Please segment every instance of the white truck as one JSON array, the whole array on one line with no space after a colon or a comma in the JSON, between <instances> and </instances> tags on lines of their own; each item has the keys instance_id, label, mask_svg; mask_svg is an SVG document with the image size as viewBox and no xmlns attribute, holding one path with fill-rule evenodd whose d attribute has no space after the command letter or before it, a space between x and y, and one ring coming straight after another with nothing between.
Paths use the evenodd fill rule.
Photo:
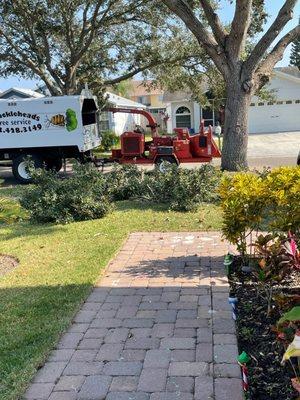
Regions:
<instances>
[{"instance_id":1,"label":"white truck","mask_svg":"<svg viewBox=\"0 0 300 400\"><path fill-rule=\"evenodd\" d=\"M74 158L80 161L91 160L91 150L100 145L101 141L99 130L99 112L96 98L89 91L83 91L82 95L72 96L45 97L36 99L12 99L0 100L0 161L7 161L6 165L11 165L14 176L20 182L25 183L30 182L30 177L27 172L26 161L29 155L36 167L45 166L49 169L60 170L64 159L69 158Z\"/></svg>"}]
</instances>

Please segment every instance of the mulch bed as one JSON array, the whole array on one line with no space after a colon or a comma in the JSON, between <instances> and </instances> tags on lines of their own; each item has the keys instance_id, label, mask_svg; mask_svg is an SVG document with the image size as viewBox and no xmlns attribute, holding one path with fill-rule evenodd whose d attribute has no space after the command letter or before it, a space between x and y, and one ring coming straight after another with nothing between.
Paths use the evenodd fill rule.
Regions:
<instances>
[{"instance_id":1,"label":"mulch bed","mask_svg":"<svg viewBox=\"0 0 300 400\"><path fill-rule=\"evenodd\" d=\"M4 276L6 274L16 268L19 264L19 260L16 258L12 256L8 255L0 254L0 277Z\"/></svg>"},{"instance_id":2,"label":"mulch bed","mask_svg":"<svg viewBox=\"0 0 300 400\"><path fill-rule=\"evenodd\" d=\"M236 256L229 272L229 279L231 287L231 295L238 298L237 309L237 331L239 352L246 351L252 360L248 363L249 375L249 391L246 397L249 400L290 400L297 399L297 394L291 385L291 380L294 376L291 365L287 362L285 366L280 365L284 351L283 345L276 340L276 335L271 329L276 323L282 315L280 311L273 302L270 316L267 316L267 302L263 292L259 292L259 296L257 296L257 287L256 282L251 280L251 274L244 273L241 269L241 259ZM300 282L298 274L274 289L275 293L295 294L299 294Z\"/></svg>"}]
</instances>

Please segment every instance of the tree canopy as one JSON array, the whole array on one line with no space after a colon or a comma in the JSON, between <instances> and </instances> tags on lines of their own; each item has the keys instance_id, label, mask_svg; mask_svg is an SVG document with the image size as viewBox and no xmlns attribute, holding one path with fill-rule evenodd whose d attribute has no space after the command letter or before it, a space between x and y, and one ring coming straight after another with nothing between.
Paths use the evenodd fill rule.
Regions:
<instances>
[{"instance_id":1,"label":"tree canopy","mask_svg":"<svg viewBox=\"0 0 300 400\"><path fill-rule=\"evenodd\" d=\"M95 89L108 85L115 84L157 64L164 61L169 63L172 59L168 53L166 60L160 50L164 41L173 41L172 35L164 35L167 25L161 2L141 0L3 0L0 4L0 75L5 76L13 74L28 78L40 78L52 94L73 94L87 81Z\"/></svg>"}]
</instances>

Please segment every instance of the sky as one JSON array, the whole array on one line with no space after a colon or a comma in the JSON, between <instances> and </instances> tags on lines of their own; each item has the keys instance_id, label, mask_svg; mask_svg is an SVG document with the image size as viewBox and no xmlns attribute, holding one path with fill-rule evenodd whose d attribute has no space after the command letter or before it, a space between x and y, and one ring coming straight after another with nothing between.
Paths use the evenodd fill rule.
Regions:
<instances>
[{"instance_id":1,"label":"sky","mask_svg":"<svg viewBox=\"0 0 300 400\"><path fill-rule=\"evenodd\" d=\"M39 81L21 79L14 76L12 76L5 79L0 78L0 90L5 90L11 87L20 87L34 89ZM265 31L268 28L278 13L279 10L284 3L284 0L265 0L267 11L269 15L269 20L265 27ZM234 4L231 6L228 0L220 0L221 5L220 7L219 14L221 18L224 23L229 23L232 19L233 14L234 10ZM282 33L281 36L286 33L295 26L299 20L300 16L300 0L298 2L294 10L294 16L293 20L288 23ZM286 52L284 58L277 66L287 66L289 63L290 47Z\"/></svg>"}]
</instances>

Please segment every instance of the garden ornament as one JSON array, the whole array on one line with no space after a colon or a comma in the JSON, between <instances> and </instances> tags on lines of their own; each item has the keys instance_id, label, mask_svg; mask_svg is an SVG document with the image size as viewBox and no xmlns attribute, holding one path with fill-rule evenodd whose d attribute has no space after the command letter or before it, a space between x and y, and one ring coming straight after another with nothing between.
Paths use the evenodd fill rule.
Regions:
<instances>
[{"instance_id":1,"label":"garden ornament","mask_svg":"<svg viewBox=\"0 0 300 400\"><path fill-rule=\"evenodd\" d=\"M233 260L233 255L229 253L226 256L225 254L223 265L226 267L227 275L229 275L229 271L231 264L232 266Z\"/></svg>"},{"instance_id":2,"label":"garden ornament","mask_svg":"<svg viewBox=\"0 0 300 400\"><path fill-rule=\"evenodd\" d=\"M241 267L242 271L242 272L247 273L251 273L252 271L252 267L248 265L245 265Z\"/></svg>"},{"instance_id":3,"label":"garden ornament","mask_svg":"<svg viewBox=\"0 0 300 400\"><path fill-rule=\"evenodd\" d=\"M233 262L233 255L229 253L226 256L225 254L224 261L224 266L228 266L232 264Z\"/></svg>"},{"instance_id":4,"label":"garden ornament","mask_svg":"<svg viewBox=\"0 0 300 400\"><path fill-rule=\"evenodd\" d=\"M232 317L234 321L235 319L235 322L237 318L236 313L236 305L238 301L239 300L235 297L230 297L228 298L228 302L231 306L232 308Z\"/></svg>"},{"instance_id":5,"label":"garden ornament","mask_svg":"<svg viewBox=\"0 0 300 400\"><path fill-rule=\"evenodd\" d=\"M244 350L239 356L237 360L242 370L242 377L243 385L243 389L245 392L248 391L249 387L248 380L248 371L247 364L250 360L250 358L248 355Z\"/></svg>"}]
</instances>

